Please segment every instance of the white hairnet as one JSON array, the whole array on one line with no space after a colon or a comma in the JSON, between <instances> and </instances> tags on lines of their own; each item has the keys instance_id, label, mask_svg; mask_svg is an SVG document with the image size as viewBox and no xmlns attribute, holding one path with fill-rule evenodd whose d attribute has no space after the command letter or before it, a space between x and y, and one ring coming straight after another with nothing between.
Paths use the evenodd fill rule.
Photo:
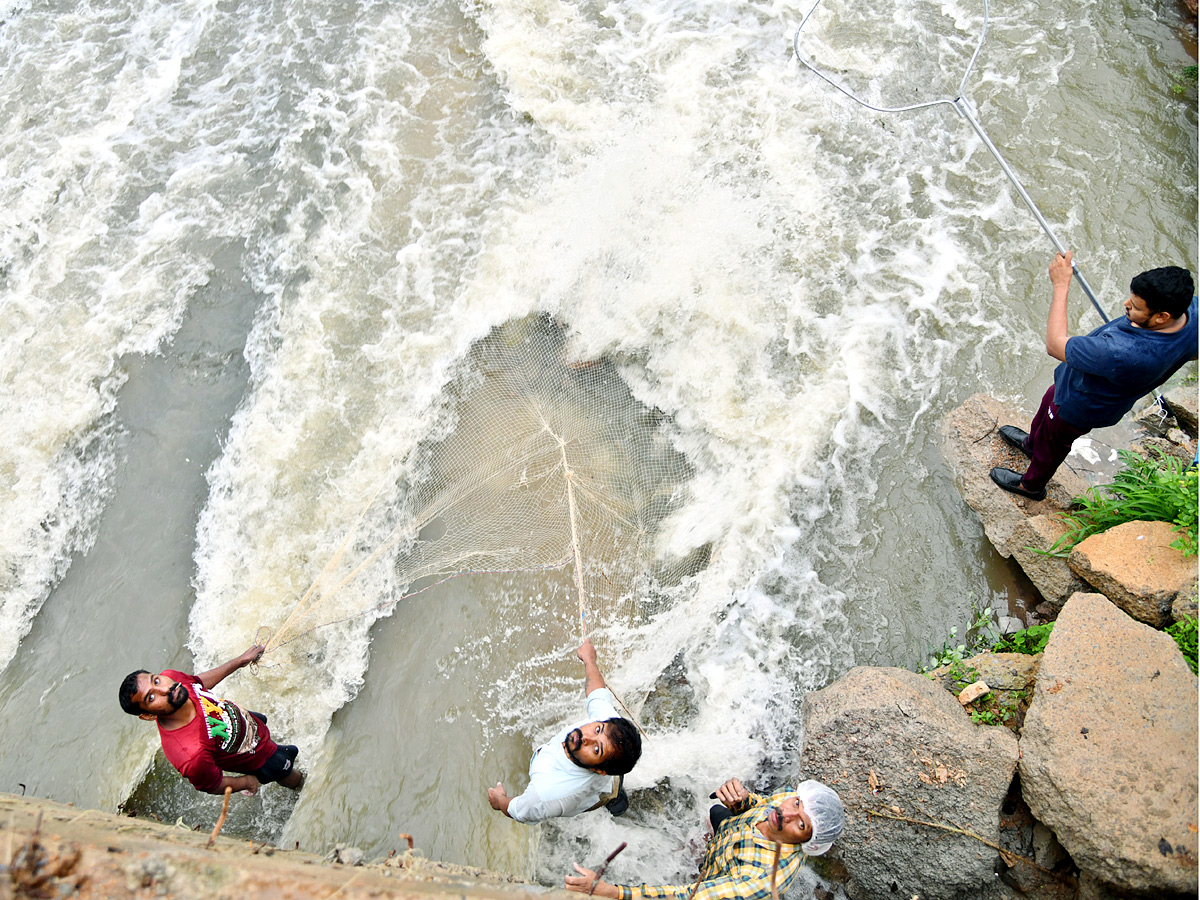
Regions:
<instances>
[{"instance_id":1,"label":"white hairnet","mask_svg":"<svg viewBox=\"0 0 1200 900\"><path fill-rule=\"evenodd\" d=\"M813 780L806 780L797 787L796 792L812 825L812 836L810 840L801 845L801 849L807 856L818 856L825 853L844 830L845 820L844 808L839 796L835 791L824 784Z\"/></svg>"}]
</instances>

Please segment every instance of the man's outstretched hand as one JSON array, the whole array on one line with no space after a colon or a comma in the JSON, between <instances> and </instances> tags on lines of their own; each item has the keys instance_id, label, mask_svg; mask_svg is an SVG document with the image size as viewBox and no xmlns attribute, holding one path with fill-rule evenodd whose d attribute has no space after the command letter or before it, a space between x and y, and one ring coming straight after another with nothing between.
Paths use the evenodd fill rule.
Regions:
<instances>
[{"instance_id":1,"label":"man's outstretched hand","mask_svg":"<svg viewBox=\"0 0 1200 900\"><path fill-rule=\"evenodd\" d=\"M510 800L501 781L494 786L488 789L488 797L489 803L493 809L503 812L506 816Z\"/></svg>"},{"instance_id":2,"label":"man's outstretched hand","mask_svg":"<svg viewBox=\"0 0 1200 900\"><path fill-rule=\"evenodd\" d=\"M266 647L258 643L254 644L236 658L237 667L240 668L258 661L265 651Z\"/></svg>"},{"instance_id":3,"label":"man's outstretched hand","mask_svg":"<svg viewBox=\"0 0 1200 900\"><path fill-rule=\"evenodd\" d=\"M568 890L587 894L591 893L597 896L614 900L619 897L620 893L616 886L596 879L596 873L592 870L582 867L577 863L573 863L574 868L579 875L566 875L564 887ZM595 882L595 889L591 888Z\"/></svg>"}]
</instances>

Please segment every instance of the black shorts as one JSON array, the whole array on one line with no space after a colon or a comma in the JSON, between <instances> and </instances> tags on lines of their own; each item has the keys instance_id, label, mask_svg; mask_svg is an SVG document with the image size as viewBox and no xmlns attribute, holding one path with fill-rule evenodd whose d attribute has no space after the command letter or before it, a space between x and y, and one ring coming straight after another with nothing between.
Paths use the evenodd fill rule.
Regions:
<instances>
[{"instance_id":1,"label":"black shorts","mask_svg":"<svg viewBox=\"0 0 1200 900\"><path fill-rule=\"evenodd\" d=\"M280 781L288 776L293 770L295 760L298 754L298 747L291 745L278 745L276 750L258 771L250 773L262 784Z\"/></svg>"}]
</instances>

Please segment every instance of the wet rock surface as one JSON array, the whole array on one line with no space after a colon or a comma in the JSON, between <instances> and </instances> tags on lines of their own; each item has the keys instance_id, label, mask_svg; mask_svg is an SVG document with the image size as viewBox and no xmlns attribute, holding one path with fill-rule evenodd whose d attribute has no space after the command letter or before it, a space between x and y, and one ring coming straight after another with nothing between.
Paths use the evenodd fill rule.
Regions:
<instances>
[{"instance_id":1,"label":"wet rock surface","mask_svg":"<svg viewBox=\"0 0 1200 900\"><path fill-rule=\"evenodd\" d=\"M1035 502L1003 491L992 482L989 474L992 467L1003 467L1024 473L1029 459L1006 444L996 430L1002 424L1014 424L1027 429L1030 416L986 394L975 394L946 416L942 426L943 452L965 502L978 513L989 541L1002 556L1015 558L1047 601L1059 605L1081 585L1062 558L1044 556L1026 548L1046 549L1061 533L1061 526L1052 520L1038 519L1068 510L1073 499L1087 490L1088 482L1063 465L1048 484L1046 500Z\"/></svg>"}]
</instances>

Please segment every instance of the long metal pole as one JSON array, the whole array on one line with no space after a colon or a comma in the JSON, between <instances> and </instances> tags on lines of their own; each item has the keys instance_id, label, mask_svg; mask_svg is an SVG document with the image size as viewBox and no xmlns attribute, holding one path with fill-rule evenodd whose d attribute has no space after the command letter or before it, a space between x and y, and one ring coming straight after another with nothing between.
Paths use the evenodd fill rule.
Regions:
<instances>
[{"instance_id":1,"label":"long metal pole","mask_svg":"<svg viewBox=\"0 0 1200 900\"><path fill-rule=\"evenodd\" d=\"M970 124L999 165L1051 241L1059 252L1065 255L1067 249L1052 230L1049 224L1023 186L1015 173L1007 163L972 112L964 96L953 100L953 106ZM1089 283L1076 264L1072 261L1073 274L1098 313L1105 322L1109 321Z\"/></svg>"}]
</instances>

